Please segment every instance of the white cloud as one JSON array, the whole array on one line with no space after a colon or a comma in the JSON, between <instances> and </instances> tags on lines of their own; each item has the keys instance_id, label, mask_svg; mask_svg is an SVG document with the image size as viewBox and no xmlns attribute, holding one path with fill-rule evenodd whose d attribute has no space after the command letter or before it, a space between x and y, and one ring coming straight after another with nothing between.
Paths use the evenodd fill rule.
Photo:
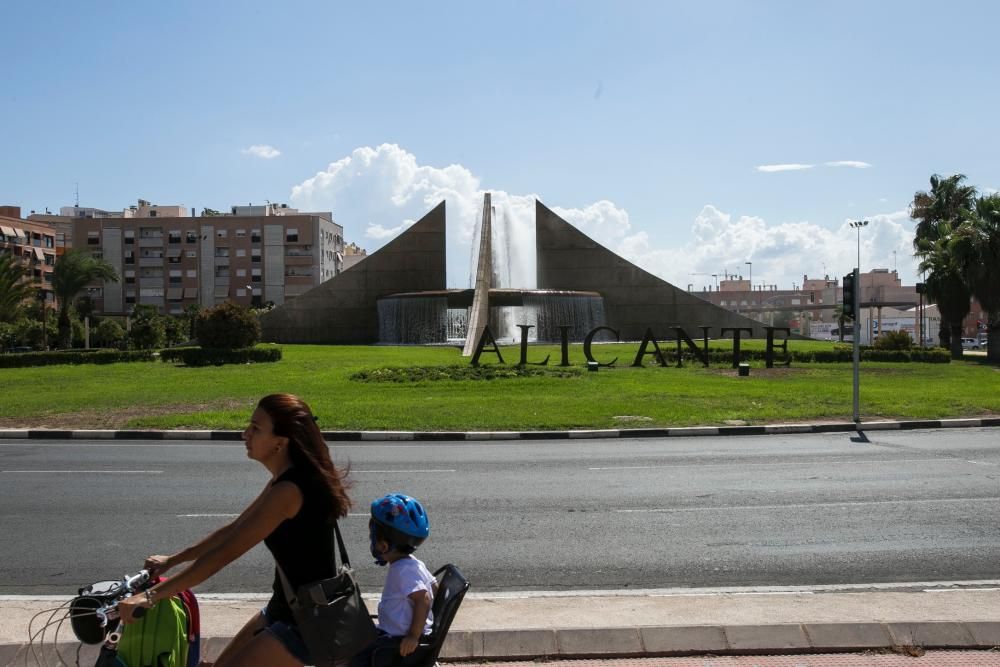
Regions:
<instances>
[{"instance_id":1,"label":"white cloud","mask_svg":"<svg viewBox=\"0 0 1000 667\"><path fill-rule=\"evenodd\" d=\"M281 152L274 146L257 144L241 150L242 154L265 159L272 159L281 155Z\"/></svg>"},{"instance_id":2,"label":"white cloud","mask_svg":"<svg viewBox=\"0 0 1000 667\"><path fill-rule=\"evenodd\" d=\"M807 221L771 223L758 216L731 214L708 204L691 220L689 241L664 248L662 238L634 228L628 212L613 202L602 200L565 208L546 201L556 213L609 249L680 287L715 284L711 274L749 274L745 261L751 261L754 283L776 284L784 288L801 282L803 274L839 276L850 271L857 259L857 233L844 221L835 229ZM438 167L418 164L417 157L396 145L384 144L377 147L361 147L292 188L291 201L301 210L331 210L345 229L347 240L361 240L371 253L445 199L447 210L448 287L470 286L473 236L481 216L484 191L478 177L461 164ZM536 194L515 194L491 188L492 203L496 210L497 228L509 230L494 241L505 265L509 264L514 286L535 287L534 227ZM905 210L865 216L872 223L861 232L862 269L894 267L894 258L904 281L912 284L917 268L912 256L912 225ZM646 229L672 221L650 220Z\"/></svg>"},{"instance_id":3,"label":"white cloud","mask_svg":"<svg viewBox=\"0 0 1000 667\"><path fill-rule=\"evenodd\" d=\"M804 170L813 168L813 165L805 164L790 163L788 164L782 164L760 165L755 167L755 171L767 173L790 171Z\"/></svg>"},{"instance_id":4,"label":"white cloud","mask_svg":"<svg viewBox=\"0 0 1000 667\"><path fill-rule=\"evenodd\" d=\"M870 168L872 165L868 163L860 161L834 161L823 163L829 167L845 167L861 169Z\"/></svg>"}]
</instances>

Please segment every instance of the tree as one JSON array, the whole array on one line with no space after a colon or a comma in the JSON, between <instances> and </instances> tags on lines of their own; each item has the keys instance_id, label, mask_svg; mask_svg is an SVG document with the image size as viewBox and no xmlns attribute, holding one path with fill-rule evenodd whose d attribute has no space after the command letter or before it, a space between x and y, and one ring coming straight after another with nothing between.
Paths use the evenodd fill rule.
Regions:
<instances>
[{"instance_id":1,"label":"tree","mask_svg":"<svg viewBox=\"0 0 1000 667\"><path fill-rule=\"evenodd\" d=\"M260 325L256 315L243 306L228 301L215 307L199 312L196 328L199 344L204 348L235 349L253 347L260 338Z\"/></svg>"},{"instance_id":2,"label":"tree","mask_svg":"<svg viewBox=\"0 0 1000 667\"><path fill-rule=\"evenodd\" d=\"M27 280L29 275L25 266L15 257L11 254L0 254L0 322L12 322L17 316L23 303L34 298L37 288L35 284Z\"/></svg>"},{"instance_id":3,"label":"tree","mask_svg":"<svg viewBox=\"0 0 1000 667\"><path fill-rule=\"evenodd\" d=\"M957 222L965 218L974 205L976 194L976 187L963 184L966 177L960 173L944 178L937 174L930 176L931 191L916 191L910 207L910 217L917 221L914 244L916 250L920 240L927 239L934 240L940 237L939 226L943 223L948 223L957 228Z\"/></svg>"},{"instance_id":4,"label":"tree","mask_svg":"<svg viewBox=\"0 0 1000 667\"><path fill-rule=\"evenodd\" d=\"M52 289L59 303L59 339L61 347L68 347L70 343L71 328L70 323L70 308L75 297L90 283L96 280L102 280L106 282L117 282L118 276L115 270L108 262L94 257L87 251L80 249L70 249L55 261L52 277Z\"/></svg>"},{"instance_id":5,"label":"tree","mask_svg":"<svg viewBox=\"0 0 1000 667\"><path fill-rule=\"evenodd\" d=\"M950 223L941 223L936 229L937 237L933 240L929 238L920 239L916 255L921 258L920 270L928 272L926 287L928 298L936 303L942 319L942 331L948 335L942 337L942 344L949 347L953 358L963 358L963 349L961 344L962 332L962 322L970 310L971 291L965 277L963 267L953 250L954 239Z\"/></svg>"},{"instance_id":6,"label":"tree","mask_svg":"<svg viewBox=\"0 0 1000 667\"><path fill-rule=\"evenodd\" d=\"M910 207L910 217L917 221L914 240L915 255L921 259L921 270L929 272L926 282L928 298L936 303L942 319L942 343L949 346L953 358L962 358L961 324L970 307L971 290L961 264L953 255L952 234L970 215L976 200L976 187L964 184L965 175L957 174L944 178L934 173L930 178L931 191L916 191Z\"/></svg>"},{"instance_id":7,"label":"tree","mask_svg":"<svg viewBox=\"0 0 1000 667\"><path fill-rule=\"evenodd\" d=\"M101 347L120 347L125 337L125 332L119 323L109 318L102 318L95 328L94 332L94 336L96 344Z\"/></svg>"},{"instance_id":8,"label":"tree","mask_svg":"<svg viewBox=\"0 0 1000 667\"><path fill-rule=\"evenodd\" d=\"M846 321L846 317L842 303L835 306L834 315L838 325L839 342L843 343L845 334L844 329Z\"/></svg>"},{"instance_id":9,"label":"tree","mask_svg":"<svg viewBox=\"0 0 1000 667\"><path fill-rule=\"evenodd\" d=\"M137 349L153 349L163 347L166 339L166 334L163 319L159 314L156 307L148 305L139 305L133 310L130 327L127 336L130 347Z\"/></svg>"},{"instance_id":10,"label":"tree","mask_svg":"<svg viewBox=\"0 0 1000 667\"><path fill-rule=\"evenodd\" d=\"M973 295L977 298L987 314L989 334L987 348L987 359L991 362L1000 363L1000 193L978 198L973 210L962 225L955 230L950 247Z\"/></svg>"}]
</instances>

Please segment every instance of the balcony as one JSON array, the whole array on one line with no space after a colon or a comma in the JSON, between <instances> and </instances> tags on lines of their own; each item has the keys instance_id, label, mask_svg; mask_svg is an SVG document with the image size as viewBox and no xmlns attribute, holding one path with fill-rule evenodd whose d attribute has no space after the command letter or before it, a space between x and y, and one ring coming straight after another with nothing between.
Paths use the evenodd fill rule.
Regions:
<instances>
[{"instance_id":1,"label":"balcony","mask_svg":"<svg viewBox=\"0 0 1000 667\"><path fill-rule=\"evenodd\" d=\"M141 267L163 267L164 261L163 257L140 257L138 265Z\"/></svg>"}]
</instances>

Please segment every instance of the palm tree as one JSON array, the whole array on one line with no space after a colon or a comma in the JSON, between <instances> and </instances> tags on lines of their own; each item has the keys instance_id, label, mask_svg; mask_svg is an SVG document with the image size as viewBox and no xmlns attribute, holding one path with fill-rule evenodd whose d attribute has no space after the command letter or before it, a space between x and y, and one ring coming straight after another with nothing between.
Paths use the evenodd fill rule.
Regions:
<instances>
[{"instance_id":1,"label":"palm tree","mask_svg":"<svg viewBox=\"0 0 1000 667\"><path fill-rule=\"evenodd\" d=\"M834 310L834 317L838 324L839 338L840 343L844 343L844 328L846 320L847 319L842 304L838 304Z\"/></svg>"},{"instance_id":2,"label":"palm tree","mask_svg":"<svg viewBox=\"0 0 1000 667\"><path fill-rule=\"evenodd\" d=\"M953 235L950 224L942 223L935 228L939 236L933 240L926 238L920 240L916 255L921 258L919 270L929 272L926 282L927 296L936 303L942 320L942 333L946 333L952 357L957 359L963 357L962 339L962 322L970 310L971 293L961 265L952 249ZM941 343L946 343L944 335Z\"/></svg>"},{"instance_id":3,"label":"palm tree","mask_svg":"<svg viewBox=\"0 0 1000 667\"><path fill-rule=\"evenodd\" d=\"M926 281L929 298L935 301L941 314L942 343L949 345L953 358L961 358L961 321L969 311L970 292L966 275L960 263L952 257L951 234L970 216L976 200L976 188L964 183L966 177L959 173L945 178L935 174L930 177L931 190L915 192L910 208L910 217L917 221L913 243L916 256L922 259L921 270L931 272Z\"/></svg>"},{"instance_id":4,"label":"palm tree","mask_svg":"<svg viewBox=\"0 0 1000 667\"><path fill-rule=\"evenodd\" d=\"M931 191L916 191L910 209L910 217L917 221L914 246L917 250L919 241L925 239L936 240L940 235L938 228L941 223L950 223L953 227L973 209L976 195L976 187L962 184L966 177L960 173L944 178L937 174L930 176Z\"/></svg>"},{"instance_id":5,"label":"palm tree","mask_svg":"<svg viewBox=\"0 0 1000 667\"><path fill-rule=\"evenodd\" d=\"M973 294L987 312L989 333L987 349L987 360L1000 363L1000 193L977 198L973 211L955 232L950 246Z\"/></svg>"},{"instance_id":6,"label":"palm tree","mask_svg":"<svg viewBox=\"0 0 1000 667\"><path fill-rule=\"evenodd\" d=\"M67 348L71 342L71 328L69 312L73 299L90 283L96 280L102 280L108 282L117 282L118 276L115 270L108 262L94 257L87 251L80 249L73 249L66 252L57 259L53 269L52 280L52 289L59 303L58 325L60 345Z\"/></svg>"},{"instance_id":7,"label":"palm tree","mask_svg":"<svg viewBox=\"0 0 1000 667\"><path fill-rule=\"evenodd\" d=\"M37 285L25 279L29 276L27 269L18 259L11 254L5 253L0 255L0 321L12 321L24 302L33 298L37 289Z\"/></svg>"}]
</instances>

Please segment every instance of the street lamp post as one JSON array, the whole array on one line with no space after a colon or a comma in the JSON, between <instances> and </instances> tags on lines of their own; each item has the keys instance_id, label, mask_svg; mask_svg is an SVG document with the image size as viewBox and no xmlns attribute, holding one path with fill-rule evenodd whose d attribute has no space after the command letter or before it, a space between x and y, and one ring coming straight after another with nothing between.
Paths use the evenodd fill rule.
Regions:
<instances>
[{"instance_id":1,"label":"street lamp post","mask_svg":"<svg viewBox=\"0 0 1000 667\"><path fill-rule=\"evenodd\" d=\"M857 230L857 254L858 262L855 271L854 286L854 308L853 345L853 419L856 424L860 422L859 388L860 332L859 314L861 305L860 300L860 229L868 225L869 221L863 220L861 221L851 221L849 225Z\"/></svg>"}]
</instances>

